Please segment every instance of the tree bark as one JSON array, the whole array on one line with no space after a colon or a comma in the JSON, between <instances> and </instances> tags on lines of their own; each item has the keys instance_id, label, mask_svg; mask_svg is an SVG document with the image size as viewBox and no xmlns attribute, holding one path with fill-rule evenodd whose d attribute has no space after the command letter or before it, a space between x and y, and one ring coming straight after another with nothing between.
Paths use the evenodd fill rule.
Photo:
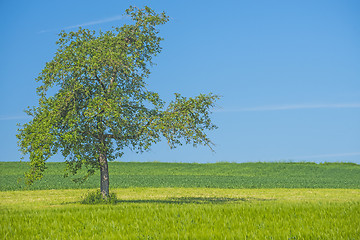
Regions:
<instances>
[{"instance_id":1,"label":"tree bark","mask_svg":"<svg viewBox=\"0 0 360 240\"><path fill-rule=\"evenodd\" d=\"M103 198L107 198L109 195L109 179L108 164L106 156L104 153L101 153L99 157L100 169L100 178L101 176L100 183L100 189L103 196Z\"/></svg>"}]
</instances>

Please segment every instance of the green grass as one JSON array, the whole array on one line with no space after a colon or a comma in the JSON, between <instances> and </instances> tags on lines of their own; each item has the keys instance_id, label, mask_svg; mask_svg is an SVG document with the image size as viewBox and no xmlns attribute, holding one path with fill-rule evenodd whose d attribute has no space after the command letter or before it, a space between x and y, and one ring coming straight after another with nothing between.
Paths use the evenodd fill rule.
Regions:
<instances>
[{"instance_id":1,"label":"green grass","mask_svg":"<svg viewBox=\"0 0 360 240\"><path fill-rule=\"evenodd\" d=\"M53 190L31 191L10 191L0 192L0 239L155 239L357 239L360 235L360 189L228 189L206 188L128 188L114 190L119 200L116 204L90 205L80 205L81 198L88 190Z\"/></svg>"},{"instance_id":2,"label":"green grass","mask_svg":"<svg viewBox=\"0 0 360 240\"><path fill-rule=\"evenodd\" d=\"M345 163L317 164L311 163L226 163L204 164L166 163L126 163L116 162L110 163L110 186L118 199L112 204L85 205L80 202L90 190L81 188L97 188L99 184L99 176L95 175L82 185L73 183L69 178L63 178L65 164L61 163L49 163L45 177L27 190L17 191L25 187L20 179L28 167L26 163L2 162L0 168L0 239L182 239L360 239L360 165Z\"/></svg>"},{"instance_id":3,"label":"green grass","mask_svg":"<svg viewBox=\"0 0 360 240\"><path fill-rule=\"evenodd\" d=\"M259 162L255 163L222 163L208 164L186 163L154 163L112 162L109 165L110 177L110 186L114 188L147 187L183 187L190 188L195 187L218 188L350 188L348 189L360 188L360 165L349 163L329 163L325 164L305 163L263 163ZM75 189L98 188L99 184L99 174L92 176L88 181L83 184L78 184L71 181L71 177L67 178L63 178L65 166L65 163L47 163L48 168L43 179L37 182L29 188L33 190L48 189ZM27 163L13 162L0 162L0 191L13 190L19 190L24 189L23 173L28 169Z\"/></svg>"}]
</instances>

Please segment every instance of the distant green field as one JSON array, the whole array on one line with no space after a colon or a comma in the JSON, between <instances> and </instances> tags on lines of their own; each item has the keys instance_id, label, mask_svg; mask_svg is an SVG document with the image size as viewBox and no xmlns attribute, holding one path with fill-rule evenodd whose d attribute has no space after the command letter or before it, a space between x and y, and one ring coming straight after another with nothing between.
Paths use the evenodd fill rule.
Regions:
<instances>
[{"instance_id":1,"label":"distant green field","mask_svg":"<svg viewBox=\"0 0 360 240\"><path fill-rule=\"evenodd\" d=\"M328 163L324 164L306 163L222 163L208 164L186 163L169 163L147 162L143 163L127 162L112 162L109 164L110 178L110 188L150 187L180 187L191 188L195 187L206 188L231 188L235 189L240 188L335 188L360 189L360 165L349 163ZM47 163L48 168L43 179L37 182L29 188L29 190L99 188L99 174L95 175L89 178L87 182L79 184L70 180L74 177L64 178L65 163ZM27 163L13 162L0 162L0 190L3 191L24 189L23 176L28 167Z\"/></svg>"}]
</instances>

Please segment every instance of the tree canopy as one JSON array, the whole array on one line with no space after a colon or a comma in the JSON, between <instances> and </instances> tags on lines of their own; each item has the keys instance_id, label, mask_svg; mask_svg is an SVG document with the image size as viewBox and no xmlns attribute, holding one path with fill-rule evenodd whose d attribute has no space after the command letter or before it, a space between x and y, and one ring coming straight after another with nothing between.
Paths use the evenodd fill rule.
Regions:
<instances>
[{"instance_id":1,"label":"tree canopy","mask_svg":"<svg viewBox=\"0 0 360 240\"><path fill-rule=\"evenodd\" d=\"M210 93L188 98L175 93L175 99L167 104L160 98L158 93L147 90L145 81L149 77L152 60L161 50L160 43L163 39L158 36L159 32L156 27L166 23L169 19L165 13L158 14L148 7L141 9L131 7L125 11L132 18L132 24L126 24L121 27L114 27L111 31L97 32L81 28L77 31L67 33L63 31L59 34L58 49L52 61L48 62L36 80L41 84L37 89L39 104L26 110L25 112L33 118L18 129L19 147L23 154L29 154L31 169L25 175L29 184L41 178L46 167L44 162L57 153L63 154L69 173L76 174L84 165L87 169L87 174L81 180L85 179L99 169L101 173L101 189L104 195L108 195L109 180L107 162L122 157L124 148L130 148L139 152L149 149L151 145L165 138L171 148L181 144L206 145L211 148L211 142L205 131L217 128L210 119L211 110L219 96ZM56 89L56 94L49 94L49 89Z\"/></svg>"}]
</instances>

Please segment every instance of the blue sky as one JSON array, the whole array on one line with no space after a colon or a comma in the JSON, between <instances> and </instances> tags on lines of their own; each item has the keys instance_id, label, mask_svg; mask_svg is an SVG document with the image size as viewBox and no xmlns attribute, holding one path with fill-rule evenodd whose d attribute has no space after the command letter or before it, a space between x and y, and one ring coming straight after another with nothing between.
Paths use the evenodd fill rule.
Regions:
<instances>
[{"instance_id":1,"label":"blue sky","mask_svg":"<svg viewBox=\"0 0 360 240\"><path fill-rule=\"evenodd\" d=\"M205 147L184 146L170 151L165 142L155 145L149 153L137 154L127 150L121 161L212 162L224 161L233 162L266 161L308 161L323 162L340 161L360 163L360 1L188 1L63 1L0 1L0 35L0 65L1 69L0 86L0 161L17 161L21 156L17 149L16 124L28 121L23 111L26 107L38 104L35 89L37 85L34 80L47 62L51 60L56 50L56 41L60 30L73 31L80 26L96 30L108 30L113 26L119 26L130 21L121 15L130 4L139 7L146 5L158 11L165 11L170 17L170 22L160 28L161 34L165 39L162 52L154 61L158 64L152 70L152 74L148 81L150 90L158 91L165 100L171 100L175 91L187 96L210 92L223 96L213 114L214 121L220 128L209 134L216 145L214 153ZM61 161L61 156L55 156L52 160Z\"/></svg>"}]
</instances>

